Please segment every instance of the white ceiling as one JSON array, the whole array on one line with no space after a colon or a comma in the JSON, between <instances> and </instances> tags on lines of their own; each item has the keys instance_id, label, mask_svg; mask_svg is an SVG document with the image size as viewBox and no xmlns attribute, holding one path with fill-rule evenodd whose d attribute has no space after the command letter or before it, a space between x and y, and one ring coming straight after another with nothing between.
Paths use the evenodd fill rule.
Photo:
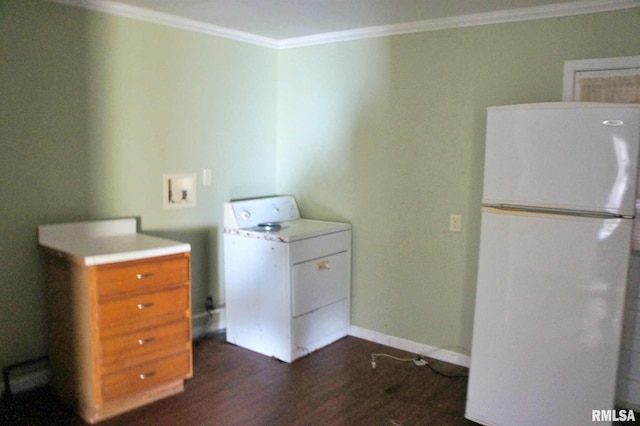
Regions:
<instances>
[{"instance_id":1,"label":"white ceiling","mask_svg":"<svg viewBox=\"0 0 640 426\"><path fill-rule=\"evenodd\" d=\"M264 44L277 46L284 41L317 37L321 35L349 32L354 33L374 28L380 31L385 28L393 32L406 32L417 31L421 28L473 25L481 21L497 21L518 20L586 13L640 6L640 0L378 0L51 0L58 2L171 25L172 21L179 26L201 27L205 33L207 28L248 39L262 40Z\"/></svg>"}]
</instances>

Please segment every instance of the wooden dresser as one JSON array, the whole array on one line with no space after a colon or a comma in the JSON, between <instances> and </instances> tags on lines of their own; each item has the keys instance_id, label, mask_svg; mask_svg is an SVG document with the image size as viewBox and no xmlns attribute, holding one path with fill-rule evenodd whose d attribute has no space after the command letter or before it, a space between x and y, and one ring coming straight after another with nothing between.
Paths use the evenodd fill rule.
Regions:
<instances>
[{"instance_id":1,"label":"wooden dresser","mask_svg":"<svg viewBox=\"0 0 640 426\"><path fill-rule=\"evenodd\" d=\"M38 228L40 245L46 254L47 293L49 321L49 356L53 372L52 384L62 398L76 407L79 414L88 422L94 423L184 390L184 379L192 377L190 245L136 233L136 219L121 219L112 221L84 222L72 224L44 225Z\"/></svg>"}]
</instances>

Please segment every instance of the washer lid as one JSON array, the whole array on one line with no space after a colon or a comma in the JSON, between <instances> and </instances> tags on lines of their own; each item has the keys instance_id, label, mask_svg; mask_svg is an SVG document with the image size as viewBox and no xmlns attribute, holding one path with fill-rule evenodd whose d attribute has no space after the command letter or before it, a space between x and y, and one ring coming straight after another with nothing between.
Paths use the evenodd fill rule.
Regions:
<instances>
[{"instance_id":1,"label":"washer lid","mask_svg":"<svg viewBox=\"0 0 640 426\"><path fill-rule=\"evenodd\" d=\"M288 221L280 223L281 229L277 231L270 231L266 232L255 227L242 229L235 233L238 235L251 238L263 239L287 243L328 234L345 231L351 229L351 225L347 223L332 222L307 219L297 219L299 220Z\"/></svg>"},{"instance_id":2,"label":"washer lid","mask_svg":"<svg viewBox=\"0 0 640 426\"><path fill-rule=\"evenodd\" d=\"M293 196L287 195L234 201L225 204L225 227L242 229L256 227L264 223L277 223L299 219L300 215L296 201Z\"/></svg>"}]
</instances>

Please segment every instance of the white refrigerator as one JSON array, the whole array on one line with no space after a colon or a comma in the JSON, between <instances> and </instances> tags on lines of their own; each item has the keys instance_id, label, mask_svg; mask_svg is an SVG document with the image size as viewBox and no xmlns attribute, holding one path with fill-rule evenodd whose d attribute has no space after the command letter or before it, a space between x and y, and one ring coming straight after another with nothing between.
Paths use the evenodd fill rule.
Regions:
<instances>
[{"instance_id":1,"label":"white refrigerator","mask_svg":"<svg viewBox=\"0 0 640 426\"><path fill-rule=\"evenodd\" d=\"M481 424L499 426L579 425L592 424L592 410L613 410L632 224L635 208L638 147L640 140L640 105L592 103L542 103L488 108L479 264L469 380L465 417Z\"/></svg>"}]
</instances>

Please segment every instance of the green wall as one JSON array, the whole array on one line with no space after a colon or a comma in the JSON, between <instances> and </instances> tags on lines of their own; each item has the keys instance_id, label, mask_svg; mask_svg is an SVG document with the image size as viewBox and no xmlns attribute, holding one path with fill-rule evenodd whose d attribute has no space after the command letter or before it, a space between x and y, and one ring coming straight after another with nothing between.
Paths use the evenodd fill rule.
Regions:
<instances>
[{"instance_id":1,"label":"green wall","mask_svg":"<svg viewBox=\"0 0 640 426\"><path fill-rule=\"evenodd\" d=\"M304 216L351 221L354 227L352 305L352 325L433 346L452 346L470 350L477 265L486 106L561 100L564 60L575 59L640 55L640 8L616 12L428 32L330 44L282 51L279 56L277 191L297 194ZM462 233L447 232L450 212L463 214Z\"/></svg>"},{"instance_id":2,"label":"green wall","mask_svg":"<svg viewBox=\"0 0 640 426\"><path fill-rule=\"evenodd\" d=\"M277 193L295 193L305 216L348 221L354 224L353 325L435 346L470 346L477 256L485 110L487 105L560 100L563 60L640 54L640 9L565 18L447 30L338 43L280 51L40 1L0 0L0 216L0 367L46 353L46 331L42 256L36 247L37 224L131 216L140 218L141 231L192 243L193 264L193 313L202 313L204 297L212 293L217 304L224 303L221 252L222 204L229 199ZM193 209L162 209L162 173L198 173L197 206ZM459 234L446 231L450 212L463 213L463 230ZM202 168L213 169L213 186L201 186Z\"/></svg>"},{"instance_id":3,"label":"green wall","mask_svg":"<svg viewBox=\"0 0 640 426\"><path fill-rule=\"evenodd\" d=\"M88 216L91 195L86 183L90 169L86 140L87 82L83 68L83 22L57 8L43 8L33 3L1 1L0 6L0 170L0 267L0 278L0 366L43 355L45 351L44 336L46 329L41 264L36 245L36 224L50 221L78 220Z\"/></svg>"},{"instance_id":4,"label":"green wall","mask_svg":"<svg viewBox=\"0 0 640 426\"><path fill-rule=\"evenodd\" d=\"M275 192L277 52L270 49L40 1L0 0L0 183L0 271L0 367L46 353L46 329L42 257L37 248L36 228L38 224L120 217L138 217L143 232L192 243L193 314L204 313L204 298L211 293L216 304L224 303L219 243L222 239L222 204L231 198L257 196ZM162 209L162 173L198 173L196 208ZM202 168L213 170L213 186L202 186Z\"/></svg>"}]
</instances>

